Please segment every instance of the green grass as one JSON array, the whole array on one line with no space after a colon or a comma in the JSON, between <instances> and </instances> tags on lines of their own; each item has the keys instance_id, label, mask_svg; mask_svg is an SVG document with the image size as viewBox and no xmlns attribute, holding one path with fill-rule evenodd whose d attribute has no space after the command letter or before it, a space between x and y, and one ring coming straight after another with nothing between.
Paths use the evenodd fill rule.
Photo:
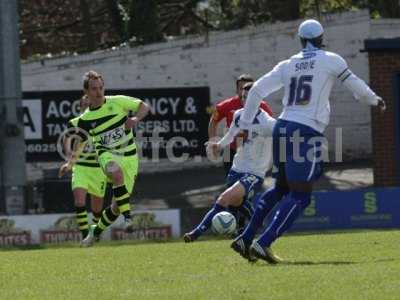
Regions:
<instances>
[{"instance_id":1,"label":"green grass","mask_svg":"<svg viewBox=\"0 0 400 300\"><path fill-rule=\"evenodd\" d=\"M270 266L260 261L254 264L249 264L230 249L228 240L212 240L186 244L180 242L166 243L123 244L108 243L84 250L75 245L32 250L14 250L0 251L0 299L208 299L387 299L400 299L400 231L390 230L387 231L363 231L348 233L316 234L310 235L293 235L284 237L275 244L274 251L286 260L285 264Z\"/></svg>"}]
</instances>

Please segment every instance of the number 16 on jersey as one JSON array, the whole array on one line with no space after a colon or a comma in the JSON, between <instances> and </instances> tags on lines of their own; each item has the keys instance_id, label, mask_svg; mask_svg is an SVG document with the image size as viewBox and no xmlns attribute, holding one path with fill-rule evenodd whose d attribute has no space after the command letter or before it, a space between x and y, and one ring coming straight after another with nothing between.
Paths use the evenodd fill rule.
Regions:
<instances>
[{"instance_id":1,"label":"number 16 on jersey","mask_svg":"<svg viewBox=\"0 0 400 300\"><path fill-rule=\"evenodd\" d=\"M290 91L288 102L288 106L295 105L307 105L309 102L311 98L312 92L312 88L311 84L313 79L313 75L303 75L299 77L291 77L290 86L289 85Z\"/></svg>"}]
</instances>

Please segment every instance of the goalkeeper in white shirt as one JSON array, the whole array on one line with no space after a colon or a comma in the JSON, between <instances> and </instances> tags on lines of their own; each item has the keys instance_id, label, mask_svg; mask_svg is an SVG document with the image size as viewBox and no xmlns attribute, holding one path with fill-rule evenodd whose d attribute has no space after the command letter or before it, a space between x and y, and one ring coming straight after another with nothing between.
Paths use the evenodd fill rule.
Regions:
<instances>
[{"instance_id":1,"label":"goalkeeper in white shirt","mask_svg":"<svg viewBox=\"0 0 400 300\"><path fill-rule=\"evenodd\" d=\"M352 73L344 59L337 54L323 50L323 28L317 20L306 20L299 26L298 33L303 49L288 59L279 63L269 72L256 81L250 91L240 121L240 128L246 132L257 112L261 100L283 87L284 91L283 101L283 110L276 123L273 134L273 176L276 180L275 186L262 195L251 220L243 233L236 238L231 247L242 256L250 260L258 258L262 259L269 263L277 263L282 260L271 251L270 245L289 228L310 202L313 183L321 176L323 159L322 149L323 133L329 122L330 112L329 96L334 82L338 80L353 93L355 98L369 105L379 106L382 112L386 109L384 101L371 90L365 82ZM264 219L276 203L278 203L276 212L263 233L258 239L254 239L256 232L261 226Z\"/></svg>"}]
</instances>

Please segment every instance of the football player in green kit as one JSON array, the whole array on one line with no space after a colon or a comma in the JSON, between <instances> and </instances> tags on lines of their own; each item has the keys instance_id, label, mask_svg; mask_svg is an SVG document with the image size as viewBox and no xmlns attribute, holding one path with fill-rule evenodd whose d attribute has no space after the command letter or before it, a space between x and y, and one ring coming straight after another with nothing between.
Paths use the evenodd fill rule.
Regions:
<instances>
[{"instance_id":1,"label":"football player in green kit","mask_svg":"<svg viewBox=\"0 0 400 300\"><path fill-rule=\"evenodd\" d=\"M138 155L134 138L131 128L133 127L147 115L150 109L148 105L139 99L122 95L114 96L104 96L104 81L101 75L92 70L84 74L83 83L84 93L88 97L90 104L88 109L77 118L76 125L78 129L78 136L84 141L92 140L97 154L97 158L101 168L113 185L113 204L104 210L98 224L89 227L89 235L82 241L81 246L91 246L94 241L98 240L102 232L109 226L122 214L125 220L125 227L128 231L131 224L130 205L129 201L138 171ZM75 163L73 158L60 168L60 173L68 171ZM74 157L84 148L84 143L80 143ZM134 113L134 117L127 117L132 112Z\"/></svg>"},{"instance_id":2,"label":"football player in green kit","mask_svg":"<svg viewBox=\"0 0 400 300\"><path fill-rule=\"evenodd\" d=\"M93 218L93 222L97 224L100 219L102 213L107 177L102 171L98 162L97 162L95 149L88 143L76 160L76 162L72 168L72 174L71 185L74 198L76 220L83 239L87 236L89 229L88 214L86 208L86 197L88 193L90 195L91 207ZM74 138L77 118L69 120L68 125L68 130L63 141L64 150L67 157L71 159L71 155L73 155ZM83 113L89 105L89 101L86 96L85 96L80 99L80 112Z\"/></svg>"}]
</instances>

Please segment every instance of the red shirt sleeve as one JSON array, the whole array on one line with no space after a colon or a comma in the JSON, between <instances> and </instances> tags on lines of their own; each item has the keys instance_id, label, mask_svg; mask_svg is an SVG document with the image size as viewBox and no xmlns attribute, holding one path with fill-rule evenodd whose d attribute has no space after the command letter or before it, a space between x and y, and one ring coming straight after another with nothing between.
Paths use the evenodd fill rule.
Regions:
<instances>
[{"instance_id":1,"label":"red shirt sleeve","mask_svg":"<svg viewBox=\"0 0 400 300\"><path fill-rule=\"evenodd\" d=\"M227 113L229 110L229 102L225 101L222 101L216 105L216 107L212 115L212 117L213 121L218 122L219 122L223 119L226 118Z\"/></svg>"},{"instance_id":2,"label":"red shirt sleeve","mask_svg":"<svg viewBox=\"0 0 400 300\"><path fill-rule=\"evenodd\" d=\"M273 112L270 106L264 101L262 101L260 105L260 108L266 112L272 117L273 116Z\"/></svg>"}]
</instances>

